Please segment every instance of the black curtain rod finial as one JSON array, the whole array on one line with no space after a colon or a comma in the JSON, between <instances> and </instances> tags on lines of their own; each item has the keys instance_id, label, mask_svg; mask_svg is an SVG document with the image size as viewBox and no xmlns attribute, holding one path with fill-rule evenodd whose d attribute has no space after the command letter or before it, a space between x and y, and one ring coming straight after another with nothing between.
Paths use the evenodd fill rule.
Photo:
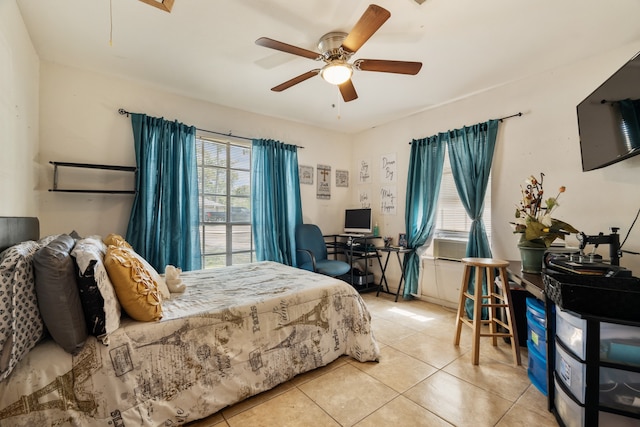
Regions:
<instances>
[{"instance_id":1,"label":"black curtain rod finial","mask_svg":"<svg viewBox=\"0 0 640 427\"><path fill-rule=\"evenodd\" d=\"M117 110L120 115L127 115L125 116L129 117L130 113L127 111L121 108Z\"/></svg>"}]
</instances>

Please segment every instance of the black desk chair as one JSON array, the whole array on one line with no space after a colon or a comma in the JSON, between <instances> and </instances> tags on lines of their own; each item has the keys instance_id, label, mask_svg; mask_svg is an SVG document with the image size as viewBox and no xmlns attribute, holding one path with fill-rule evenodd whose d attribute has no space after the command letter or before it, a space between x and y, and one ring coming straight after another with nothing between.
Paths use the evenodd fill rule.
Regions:
<instances>
[{"instance_id":1,"label":"black desk chair","mask_svg":"<svg viewBox=\"0 0 640 427\"><path fill-rule=\"evenodd\" d=\"M298 268L307 270L334 277L346 274L350 269L350 264L339 260L334 260L328 259L326 244L323 236L318 226L311 224L301 224L296 228L295 235L297 255L297 264Z\"/></svg>"}]
</instances>

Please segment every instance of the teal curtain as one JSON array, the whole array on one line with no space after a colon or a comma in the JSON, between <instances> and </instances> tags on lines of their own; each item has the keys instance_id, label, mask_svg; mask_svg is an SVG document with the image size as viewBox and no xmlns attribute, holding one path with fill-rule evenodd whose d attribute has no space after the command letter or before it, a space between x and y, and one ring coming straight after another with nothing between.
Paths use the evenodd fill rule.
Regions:
<instances>
[{"instance_id":1,"label":"teal curtain","mask_svg":"<svg viewBox=\"0 0 640 427\"><path fill-rule=\"evenodd\" d=\"M292 266L296 266L295 230L298 225L302 223L302 212L298 168L297 147L272 140L254 139L252 145L252 229L256 252L256 257L259 261L268 260Z\"/></svg>"},{"instance_id":2,"label":"teal curtain","mask_svg":"<svg viewBox=\"0 0 640 427\"><path fill-rule=\"evenodd\" d=\"M443 168L445 144L445 134L441 134L422 139L412 141L411 146L407 184L405 218L407 234L407 247L414 250L407 255L405 263L405 284L403 296L407 299L417 292L420 267L420 256L416 250L427 242L433 233L433 229L435 225L435 215Z\"/></svg>"},{"instance_id":3,"label":"teal curtain","mask_svg":"<svg viewBox=\"0 0 640 427\"><path fill-rule=\"evenodd\" d=\"M185 271L201 269L201 258L199 232L198 186L195 141L195 127L148 116L141 114L131 114L137 170L135 176L135 188L137 192L133 204L125 240L159 272L164 272L165 266L170 264L181 268Z\"/></svg>"},{"instance_id":4,"label":"teal curtain","mask_svg":"<svg viewBox=\"0 0 640 427\"><path fill-rule=\"evenodd\" d=\"M447 147L454 180L458 194L467 213L472 220L466 252L466 257L492 258L492 254L482 218L484 207L484 202L495 146L499 122L495 119L486 122L448 132L447 137ZM469 317L473 319L473 301L467 300L466 310ZM474 284L472 279L469 285L469 292L473 292ZM486 282L481 285L486 289ZM486 317L484 311L482 317Z\"/></svg>"}]
</instances>

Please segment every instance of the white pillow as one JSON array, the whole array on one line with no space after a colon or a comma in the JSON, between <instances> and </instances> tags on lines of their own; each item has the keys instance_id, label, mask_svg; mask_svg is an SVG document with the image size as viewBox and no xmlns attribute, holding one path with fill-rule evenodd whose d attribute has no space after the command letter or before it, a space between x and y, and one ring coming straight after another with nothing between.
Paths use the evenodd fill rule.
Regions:
<instances>
[{"instance_id":1,"label":"white pillow","mask_svg":"<svg viewBox=\"0 0 640 427\"><path fill-rule=\"evenodd\" d=\"M84 239L78 240L70 255L75 258L78 269L76 280L79 290L89 333L97 337L105 345L109 345L109 335L120 327L121 307L104 265L104 257L106 253L106 246L99 236L91 236Z\"/></svg>"}]
</instances>

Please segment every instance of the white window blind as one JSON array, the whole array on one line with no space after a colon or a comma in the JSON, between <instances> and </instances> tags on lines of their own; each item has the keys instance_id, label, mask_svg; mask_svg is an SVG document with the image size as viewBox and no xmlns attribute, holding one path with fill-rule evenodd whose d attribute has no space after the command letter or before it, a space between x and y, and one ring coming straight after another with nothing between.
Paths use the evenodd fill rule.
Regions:
<instances>
[{"instance_id":1,"label":"white window blind","mask_svg":"<svg viewBox=\"0 0 640 427\"><path fill-rule=\"evenodd\" d=\"M233 142L197 135L196 139L197 161L199 181L200 227L203 268L214 268L247 263L255 261L255 251L253 245L251 223L251 145L243 142Z\"/></svg>"},{"instance_id":2,"label":"white window blind","mask_svg":"<svg viewBox=\"0 0 640 427\"><path fill-rule=\"evenodd\" d=\"M467 238L471 224L471 220L468 216L461 202L457 192L447 152L445 152L444 166L436 215L436 226L435 237L444 238ZM488 238L490 239L491 233L491 176L490 174L484 205L483 219Z\"/></svg>"}]
</instances>

